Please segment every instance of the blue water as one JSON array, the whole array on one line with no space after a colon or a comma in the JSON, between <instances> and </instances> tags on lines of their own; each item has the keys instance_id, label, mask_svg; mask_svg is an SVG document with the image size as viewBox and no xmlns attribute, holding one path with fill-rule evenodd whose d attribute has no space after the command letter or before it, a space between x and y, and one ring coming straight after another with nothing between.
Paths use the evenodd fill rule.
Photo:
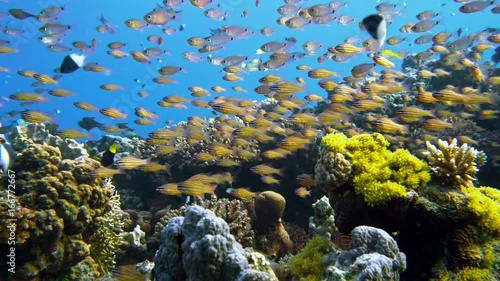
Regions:
<instances>
[{"instance_id":1,"label":"blue water","mask_svg":"<svg viewBox=\"0 0 500 281\"><path fill-rule=\"evenodd\" d=\"M260 7L255 8L255 1L234 0L230 1L218 1L220 8L232 13L227 21L220 22L206 18L203 14L204 10L193 6L187 1L175 10L182 11L181 21L170 22L169 26L179 29L180 24L185 24L185 30L169 36L161 33L161 27L155 26L139 31L125 27L124 21L133 18L141 19L161 1L8 1L2 0L0 6L0 11L5 12L12 8L20 8L34 14L51 5L59 6L64 5L65 9L59 16L59 23L74 25L74 29L68 32L62 43L67 46L77 40L89 43L93 38L97 39L97 50L89 55L86 62L96 62L113 70L109 76L100 73L86 72L79 70L60 79L58 85L45 85L47 89L62 88L75 92L76 96L60 98L45 94L50 101L29 106L30 109L46 112L55 118L61 129L68 128L79 128L77 122L83 117L96 117L96 121L109 125L125 121L142 137L151 131L164 126L167 120L181 121L192 115L207 117L214 116L211 109L200 109L187 104L187 109L162 108L156 104L164 96L174 94L192 98L187 88L191 86L199 86L207 89L218 84L228 90L223 93L211 93L211 97L201 98L207 101L218 95L231 96L260 101L265 97L252 92L259 84L257 80L267 73L274 72L290 81L299 75L306 80L307 92L297 94L299 98L310 92L325 96L326 92L317 86L317 80L308 78L306 73L294 69L298 64L305 64L314 68L320 66L315 59L329 47L342 43L345 38L351 36L366 40L370 36L359 29L358 22L365 16L376 12L377 1L346 1L349 6L341 8L339 15L349 15L357 20L345 27L334 22L329 25L310 25L301 30L293 30L277 24L276 20L280 15L275 10L285 3L280 1L262 0ZM191 63L181 57L182 52L198 50L187 44L186 39L195 36L205 37L210 35L210 29L215 29L224 25L240 25L254 30L256 34L247 39L241 39L227 44L225 48L213 53L214 57L225 57L231 55L242 55L257 59L255 52L261 45L272 40L283 41L285 37L295 37L299 42L288 52L303 51L301 45L309 40L316 40L325 46L316 54L290 63L285 67L275 71L243 73L244 81L228 82L222 80L222 67L209 64L204 53L204 60L198 63ZM18 91L33 91L31 84L37 80L19 76L16 72L22 68L51 75L67 53L58 54L47 50L47 46L36 40L42 35L38 30L43 24L31 18L21 20L10 17L0 18L0 24L25 30L24 35L10 36L1 33L0 38L12 41L10 46L19 49L18 53L0 55L0 66L9 68L11 73L0 73L0 96L6 97ZM423 33L403 34L398 29L409 21L416 23L415 15L426 10L438 12L441 23L427 34L435 34L440 31L455 32L461 27L466 35L491 27L498 27L499 16L490 13L492 6L479 13L463 14L458 11L459 3L442 1L392 1L404 15L394 19L394 23L388 27L388 38L394 35L406 36L406 41L397 46L387 46L396 51L403 49L413 52L419 52L429 48L431 44L408 46L412 41ZM151 65L138 63L131 58L116 59L106 54L108 42L117 41L128 43L124 51L140 50L156 46L145 39L152 34L162 35L164 39L163 47L170 52L172 56L161 56L161 63L154 59ZM74 101L87 101L99 108L114 107L128 115L127 119L114 120L95 112L82 111L73 106ZM179 73L173 76L178 84L160 85L150 80L159 75L156 71L166 64L185 67L187 73ZM346 63L338 63L326 60L321 66L340 73L341 77L350 75L349 70L356 64L372 61L364 54L357 55ZM133 124L135 107L146 107L160 116L155 125L141 126ZM101 23L96 19L102 15L115 26L117 33L113 35L109 33L101 34L94 29ZM26 110L16 101L4 101L0 110L1 116L11 110ZM110 92L99 89L102 83L113 83L125 87L124 91ZM258 30L268 26L276 31L272 36L262 36ZM143 84L149 96L144 98L138 97L137 93ZM297 4L301 6L310 6L328 1L308 1ZM231 90L232 85L246 89L249 93L238 93ZM4 126L21 117L1 121ZM96 127L93 131L93 137L98 137L101 133ZM248 18L242 18L241 13L248 9ZM492 51L484 53L483 58L490 58ZM263 54L261 59L266 60L270 54ZM375 71L381 71L383 67L377 67ZM216 7L213 3L206 8ZM396 63L399 69L401 60Z\"/></svg>"}]
</instances>

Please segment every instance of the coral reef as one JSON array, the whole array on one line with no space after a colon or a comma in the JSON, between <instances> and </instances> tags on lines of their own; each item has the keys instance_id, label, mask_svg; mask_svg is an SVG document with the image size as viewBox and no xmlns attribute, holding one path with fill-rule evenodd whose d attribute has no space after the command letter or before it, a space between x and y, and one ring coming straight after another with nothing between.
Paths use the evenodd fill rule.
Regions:
<instances>
[{"instance_id":1,"label":"coral reef","mask_svg":"<svg viewBox=\"0 0 500 281\"><path fill-rule=\"evenodd\" d=\"M41 144L57 148L61 154L61 159L75 159L81 156L88 157L89 155L84 146L73 139L64 139L58 136L52 135L43 123L38 124L36 123L27 123L25 124L16 126L7 136L14 150L21 151L27 149L30 144Z\"/></svg>"},{"instance_id":2,"label":"coral reef","mask_svg":"<svg viewBox=\"0 0 500 281\"><path fill-rule=\"evenodd\" d=\"M482 157L478 157L479 151L465 143L460 146L457 145L457 139L453 139L450 143L442 140L438 140L438 147L434 146L428 140L426 144L428 152L427 159L431 167L435 181L443 185L455 188L462 186L473 186L473 182L476 180L475 175L478 170L478 162L484 165L484 153Z\"/></svg>"},{"instance_id":3,"label":"coral reef","mask_svg":"<svg viewBox=\"0 0 500 281\"><path fill-rule=\"evenodd\" d=\"M97 227L95 234L90 237L89 243L91 247L90 254L98 264L101 272L108 273L114 267L116 254L123 240L123 212L120 207L120 198L110 178L106 178L103 185L103 189L109 194L111 194L110 198L105 203L105 207L109 210L102 216L95 218L95 223Z\"/></svg>"},{"instance_id":4,"label":"coral reef","mask_svg":"<svg viewBox=\"0 0 500 281\"><path fill-rule=\"evenodd\" d=\"M311 216L309 220L309 231L312 236L321 236L330 239L333 234L337 229L335 223L334 213L332 208L327 197L323 196L322 198L318 200L313 204L314 216Z\"/></svg>"},{"instance_id":5,"label":"coral reef","mask_svg":"<svg viewBox=\"0 0 500 281\"><path fill-rule=\"evenodd\" d=\"M140 139L137 137L130 138L118 136L109 135L105 135L97 141L91 140L85 141L84 146L91 157L99 156L102 152L106 151L111 144L114 143L117 145L117 149L116 158L118 159L124 156L133 155L141 158L152 155L154 151L154 147L147 145L145 141Z\"/></svg>"},{"instance_id":6,"label":"coral reef","mask_svg":"<svg viewBox=\"0 0 500 281\"><path fill-rule=\"evenodd\" d=\"M237 138L230 138L228 133L218 128L230 125L235 129L245 127L247 123L237 117L229 117L227 118L211 118L206 120L181 122L171 128L166 127L166 129L173 130L177 129L190 131L193 137L185 136L175 137L173 146L177 149L168 154L162 155L158 155L158 161L161 163L168 163L177 167L175 169L183 170L186 168L195 168L199 171L210 168L213 172L213 167L217 164L217 160L203 161L196 160L196 155L203 152L210 153L210 149L212 145L217 144L227 145L229 147L240 147L256 155L249 158L241 156L235 153L219 157L218 160L223 159L230 159L239 163L254 160L260 160L260 150L257 141L249 141L244 145L236 144ZM201 127L192 125L193 122L202 122Z\"/></svg>"},{"instance_id":7,"label":"coral reef","mask_svg":"<svg viewBox=\"0 0 500 281\"><path fill-rule=\"evenodd\" d=\"M350 245L350 250L340 253L335 252L331 253L336 258L336 262L325 269L322 280L399 280L401 272L406 271L406 257L404 253L400 252L396 241L387 233L383 230L368 226L357 226L351 233L352 239ZM332 258L325 259L332 261Z\"/></svg>"},{"instance_id":8,"label":"coral reef","mask_svg":"<svg viewBox=\"0 0 500 281\"><path fill-rule=\"evenodd\" d=\"M268 255L279 258L292 251L293 244L281 221L282 216L285 208L286 202L283 196L278 193L271 191L264 191L257 196L255 200L255 209L256 219L254 226L256 238L256 248Z\"/></svg>"},{"instance_id":9,"label":"coral reef","mask_svg":"<svg viewBox=\"0 0 500 281\"><path fill-rule=\"evenodd\" d=\"M231 235L235 238L237 242L241 244L245 247L249 247L253 245L254 241L254 233L251 227L251 220L248 214L248 207L246 201L223 199L204 199L198 197L194 199L194 204L214 212L216 216L222 218L229 226ZM155 226L155 238L159 239L161 231L167 224L171 218L185 215L188 206L183 206L178 209L171 209L167 211L165 215L163 215Z\"/></svg>"},{"instance_id":10,"label":"coral reef","mask_svg":"<svg viewBox=\"0 0 500 281\"><path fill-rule=\"evenodd\" d=\"M9 204L12 208L11 200L15 202L15 215L18 219L16 233L16 255L23 257L17 265L15 278L21 279L38 277L44 280L54 280L58 275L72 274L76 265L85 260L85 263L96 263L82 268L95 271L91 276L99 276L102 272L96 271L99 257L88 258L91 254L92 250L90 241L97 233L101 226L99 222L100 218L107 217L111 209L109 202L117 202L111 198L116 195L109 189L101 187L101 180L89 177L89 172L99 166L98 162L86 157L80 157L74 160L62 160L60 150L47 145L37 144L30 144L18 156L13 164L11 169L16 172L16 193L9 196L1 197L0 204L1 228L5 228L7 223ZM1 232L0 244L6 245L8 232ZM102 269L109 266L103 264Z\"/></svg>"},{"instance_id":11,"label":"coral reef","mask_svg":"<svg viewBox=\"0 0 500 281\"><path fill-rule=\"evenodd\" d=\"M241 245L236 242L234 238L229 232L229 226L223 219L219 218L211 211L198 206L191 206L187 208L186 217L176 217L170 220L162 232L162 244L156 255L154 272L157 280L188 280L199 281L222 280L258 280L257 277L261 280L277 280L268 262L260 255L253 253L246 252Z\"/></svg>"}]
</instances>

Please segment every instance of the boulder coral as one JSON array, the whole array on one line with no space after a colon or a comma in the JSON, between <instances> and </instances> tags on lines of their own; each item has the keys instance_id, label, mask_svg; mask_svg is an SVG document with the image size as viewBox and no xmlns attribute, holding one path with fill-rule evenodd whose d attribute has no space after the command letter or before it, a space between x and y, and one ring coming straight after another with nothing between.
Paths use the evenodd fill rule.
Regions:
<instances>
[{"instance_id":1,"label":"boulder coral","mask_svg":"<svg viewBox=\"0 0 500 281\"><path fill-rule=\"evenodd\" d=\"M254 225L256 240L256 247L261 251L269 255L277 257L281 257L291 252L293 247L293 244L282 223L281 218L285 209L286 202L283 196L273 191L265 191L256 196L255 202L255 213L257 218Z\"/></svg>"},{"instance_id":2,"label":"boulder coral","mask_svg":"<svg viewBox=\"0 0 500 281\"><path fill-rule=\"evenodd\" d=\"M20 257L14 278L20 279L39 278L43 280L54 280L62 276L79 275L75 270L81 262L92 266L82 266L95 272L91 276L99 276L102 271L98 270L98 257L91 257L92 247L90 241L93 236L97 234L100 226L97 222L98 218L103 217L111 210L109 203L113 195L113 191L102 187L102 180L88 176L90 171L100 166L99 162L83 156L72 160L68 159L62 160L60 150L50 146L38 144L30 144L17 157L11 168L16 174L16 186L15 193L11 193L7 196L2 196L0 200L0 229L5 229L10 212L17 218L16 241L16 255ZM9 234L3 231L0 234L0 245L5 246Z\"/></svg>"},{"instance_id":3,"label":"boulder coral","mask_svg":"<svg viewBox=\"0 0 500 281\"><path fill-rule=\"evenodd\" d=\"M336 262L328 266L325 270L321 280L335 281L348 280L400 280L400 273L406 270L406 257L404 253L400 252L396 241L386 232L380 229L368 226L357 226L351 233L352 240L349 246L350 250L342 252L337 256L335 250L332 254L336 258ZM328 257L327 260L335 260Z\"/></svg>"},{"instance_id":4,"label":"boulder coral","mask_svg":"<svg viewBox=\"0 0 500 281\"><path fill-rule=\"evenodd\" d=\"M171 219L162 231L161 237L162 243L155 257L155 266L154 271L156 280L172 281L177 280L207 281L218 280L236 281L251 280L262 280L277 281L269 263L261 254L244 250L242 246L238 244L230 233L228 224L222 219L218 217L211 211L198 206L191 206L187 208L185 217L176 217Z\"/></svg>"},{"instance_id":5,"label":"boulder coral","mask_svg":"<svg viewBox=\"0 0 500 281\"><path fill-rule=\"evenodd\" d=\"M194 197L194 205L197 205L214 212L216 216L222 218L229 225L231 234L235 238L237 242L241 244L245 247L253 246L254 242L254 233L251 227L251 219L248 213L249 206L247 201L223 199L205 199L198 197ZM154 238L160 240L161 231L167 224L171 218L179 216L184 216L188 206L186 205L176 209L170 209L160 218L158 223L155 226L155 231Z\"/></svg>"}]
</instances>

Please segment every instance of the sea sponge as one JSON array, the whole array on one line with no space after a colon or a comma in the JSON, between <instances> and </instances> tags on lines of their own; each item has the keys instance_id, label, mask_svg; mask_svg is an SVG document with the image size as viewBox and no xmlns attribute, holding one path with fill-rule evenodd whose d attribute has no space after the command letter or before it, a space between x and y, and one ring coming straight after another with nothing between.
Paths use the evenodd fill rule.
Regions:
<instances>
[{"instance_id":1,"label":"sea sponge","mask_svg":"<svg viewBox=\"0 0 500 281\"><path fill-rule=\"evenodd\" d=\"M400 149L392 152L387 149L389 143L381 134L376 133L372 134L360 134L348 139L344 144L345 138L335 134L327 135L325 143L337 151L344 147L342 154L347 156L352 166L351 177L355 192L363 196L365 202L370 206L382 205L395 198L399 198L404 197L409 190L418 190L423 188L430 178L427 164L421 161L406 150ZM336 145L332 140L338 140L340 144ZM318 159L322 162L322 156Z\"/></svg>"},{"instance_id":2,"label":"sea sponge","mask_svg":"<svg viewBox=\"0 0 500 281\"><path fill-rule=\"evenodd\" d=\"M460 146L457 145L457 139L454 139L449 143L443 140L438 140L438 147L434 146L428 140L426 144L428 152L427 154L427 158L432 170L434 180L441 184L454 188L458 188L461 186L473 186L473 182L476 180L475 176L478 170L476 161L484 162L484 155L478 158L479 151L465 143Z\"/></svg>"}]
</instances>

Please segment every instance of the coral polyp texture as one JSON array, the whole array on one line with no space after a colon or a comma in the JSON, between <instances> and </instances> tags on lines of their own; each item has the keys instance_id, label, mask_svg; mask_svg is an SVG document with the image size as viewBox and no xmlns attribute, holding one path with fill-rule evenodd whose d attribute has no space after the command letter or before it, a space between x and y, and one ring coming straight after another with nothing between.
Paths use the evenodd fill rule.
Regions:
<instances>
[{"instance_id":1,"label":"coral polyp texture","mask_svg":"<svg viewBox=\"0 0 500 281\"><path fill-rule=\"evenodd\" d=\"M478 171L478 164L484 164L484 153L483 153L465 143L460 146L457 145L457 139L453 139L449 142L442 140L438 140L438 146L436 147L427 140L426 144L428 152L427 159L431 167L433 173L434 179L443 185L456 188L463 186L473 186L476 179L476 174Z\"/></svg>"},{"instance_id":2,"label":"coral polyp texture","mask_svg":"<svg viewBox=\"0 0 500 281\"><path fill-rule=\"evenodd\" d=\"M216 216L221 218L229 224L231 234L236 240L239 243L246 247L252 246L254 242L254 233L251 227L251 220L248 214L248 202L239 200L217 199L203 199L198 197L194 199L194 204L214 212ZM167 224L171 218L179 216L184 216L188 206L183 206L178 209L170 209L165 215L161 217L159 222L155 225L155 235L159 240L161 231Z\"/></svg>"},{"instance_id":3,"label":"coral polyp texture","mask_svg":"<svg viewBox=\"0 0 500 281\"><path fill-rule=\"evenodd\" d=\"M118 202L114 199L115 194L111 189L103 187L100 179L90 177L88 172L100 166L98 162L84 156L79 157L74 160L66 159L62 160L59 149L41 144L28 144L27 148L20 153L11 169L16 172L16 193L11 199L15 201L15 211L17 219L16 240L16 255L23 258L18 261L14 278L21 280L36 278L43 280L52 280L77 277L84 272L89 276L97 277L111 268L113 259L113 249L107 248L116 244L113 237L106 237L107 244L92 243L93 238L100 233L100 229L110 226L99 223L100 218L109 218L113 216L110 201ZM8 210L12 204L7 204L7 195L0 198L0 229L6 229ZM92 256L93 249L99 246L107 251L105 255ZM1 231L0 238L2 244L6 244L8 232Z\"/></svg>"},{"instance_id":4,"label":"coral polyp texture","mask_svg":"<svg viewBox=\"0 0 500 281\"><path fill-rule=\"evenodd\" d=\"M247 251L238 243L230 233L228 224L222 219L218 217L211 211L198 206L192 206L187 208L185 217L176 217L171 219L163 230L161 236L162 244L155 257L155 266L154 270L157 280L190 280L194 281L237 280L277 280L269 264L263 256L257 253Z\"/></svg>"},{"instance_id":5,"label":"coral polyp texture","mask_svg":"<svg viewBox=\"0 0 500 281\"><path fill-rule=\"evenodd\" d=\"M327 280L331 281L338 280L399 280L402 272L406 270L406 257L404 253L400 252L396 241L386 232L380 229L368 226L358 226L351 233L352 240L349 246L350 250L341 253L337 258L335 263L331 266L327 267L321 280ZM334 251L331 255L335 256L337 255ZM326 260L332 260L330 257Z\"/></svg>"},{"instance_id":6,"label":"coral polyp texture","mask_svg":"<svg viewBox=\"0 0 500 281\"><path fill-rule=\"evenodd\" d=\"M430 175L428 171L428 165L414 156L407 150L399 149L392 153L388 148L389 142L380 134L362 134L347 138L343 133L332 133L323 137L321 144L323 152L317 160L315 170L315 178L325 190L332 191L337 187L345 183L353 186L355 192L363 197L364 201L370 206L383 205L396 198L405 197L408 191L414 190L418 191L422 189L430 179ZM335 159L334 161L325 159Z\"/></svg>"}]
</instances>

